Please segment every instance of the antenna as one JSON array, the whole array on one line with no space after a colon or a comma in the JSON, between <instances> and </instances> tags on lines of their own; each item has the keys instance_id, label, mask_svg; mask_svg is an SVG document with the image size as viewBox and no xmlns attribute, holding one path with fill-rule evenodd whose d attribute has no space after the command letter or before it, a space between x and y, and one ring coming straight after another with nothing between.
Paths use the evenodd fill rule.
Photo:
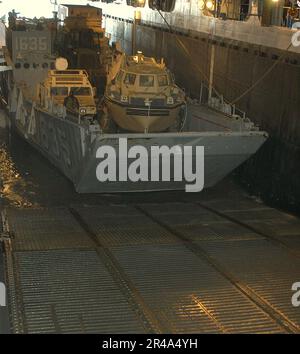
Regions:
<instances>
[{"instance_id":1,"label":"antenna","mask_svg":"<svg viewBox=\"0 0 300 354\"><path fill-rule=\"evenodd\" d=\"M57 10L58 5L57 0L50 0L50 2L54 7L53 14L54 20L57 20L58 16L58 8Z\"/></svg>"}]
</instances>

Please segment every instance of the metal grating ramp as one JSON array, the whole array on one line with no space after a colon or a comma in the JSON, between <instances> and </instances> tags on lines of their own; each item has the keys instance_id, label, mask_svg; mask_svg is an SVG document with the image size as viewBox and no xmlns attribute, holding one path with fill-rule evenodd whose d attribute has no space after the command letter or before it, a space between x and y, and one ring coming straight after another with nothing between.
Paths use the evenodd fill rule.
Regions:
<instances>
[{"instance_id":1,"label":"metal grating ramp","mask_svg":"<svg viewBox=\"0 0 300 354\"><path fill-rule=\"evenodd\" d=\"M160 222L185 235L184 236L192 241L203 240L216 240L214 241L231 240L262 239L263 237L252 231L244 227L213 213L212 212L192 203L182 203L177 205L177 209L171 209L165 208L165 211L162 213L154 207L156 205L141 205L142 208Z\"/></svg>"},{"instance_id":2,"label":"metal grating ramp","mask_svg":"<svg viewBox=\"0 0 300 354\"><path fill-rule=\"evenodd\" d=\"M15 251L22 250L46 250L66 248L89 248L94 246L88 238L87 238L85 233L79 226L70 213L67 208L52 208L50 209L27 209L23 210L15 209L7 209L7 216L9 228L12 235L12 246Z\"/></svg>"},{"instance_id":3,"label":"metal grating ramp","mask_svg":"<svg viewBox=\"0 0 300 354\"><path fill-rule=\"evenodd\" d=\"M291 235L278 236L275 238L279 240L278 241L283 243L284 244L290 249L291 249L300 256L300 231L299 229L299 234Z\"/></svg>"},{"instance_id":4,"label":"metal grating ramp","mask_svg":"<svg viewBox=\"0 0 300 354\"><path fill-rule=\"evenodd\" d=\"M5 224L11 236L11 248L7 247L6 262L9 285L10 313L13 331L19 333L137 333L144 332L167 333L284 333L299 330L299 312L291 306L291 284L299 279L300 259L258 232L241 223L235 223L233 219L215 211L214 207L202 207L195 203L153 203L136 205L75 206L71 208L58 208L19 210L7 209ZM239 212L233 208L248 208L257 214L256 220L266 220L259 213L263 210L271 211L252 201L244 200L237 206L230 202L225 205L226 212ZM281 237L296 236L292 234Z\"/></svg>"},{"instance_id":5,"label":"metal grating ramp","mask_svg":"<svg viewBox=\"0 0 300 354\"><path fill-rule=\"evenodd\" d=\"M8 209L6 213L6 223L12 238L11 246L13 251L7 250L6 261L9 284L9 290L11 321L14 333L23 333L138 333L149 332L149 326L139 315L138 308L133 308L130 298L118 284L101 258L95 244L87 235L67 208L53 208L49 209L32 209L20 210Z\"/></svg>"},{"instance_id":6,"label":"metal grating ramp","mask_svg":"<svg viewBox=\"0 0 300 354\"><path fill-rule=\"evenodd\" d=\"M201 247L205 248L209 255L215 259L232 274L242 281L259 296L267 302L273 308L294 324L300 330L300 312L298 308L293 307L291 301L292 293L291 288L293 283L299 281L300 277L300 259L293 257L286 251L272 244L265 240L246 240L248 241L226 242L220 243L206 242L202 242Z\"/></svg>"},{"instance_id":7,"label":"metal grating ramp","mask_svg":"<svg viewBox=\"0 0 300 354\"><path fill-rule=\"evenodd\" d=\"M226 199L217 200L201 203L202 207L207 207L213 211L221 212L224 216L241 222L264 234L268 234L274 237L288 235L300 235L300 219L293 215L271 208L264 206L257 202L245 198L239 203L232 201L231 202Z\"/></svg>"},{"instance_id":8,"label":"metal grating ramp","mask_svg":"<svg viewBox=\"0 0 300 354\"><path fill-rule=\"evenodd\" d=\"M20 326L20 315L15 315L14 328L26 333L140 333L145 331L135 314L107 271L94 250L57 250L59 251L15 252L14 257L14 264L15 270L18 274L18 285L16 296L21 299L17 310L21 315L22 321Z\"/></svg>"},{"instance_id":9,"label":"metal grating ramp","mask_svg":"<svg viewBox=\"0 0 300 354\"><path fill-rule=\"evenodd\" d=\"M103 233L103 228L106 218L96 220L95 215L99 214L96 206L87 208L76 208L83 217L85 221L94 231L99 239L111 248L114 256L154 314L164 331L174 333L200 333L263 332L269 332L276 333L285 331L279 325L232 285L229 281L216 272L213 268L190 251L183 245L181 240L166 230L177 243L172 243L159 242L151 237L146 243L146 235L141 236L141 245L129 245L120 240L117 248L118 239L114 238L113 242L107 239L107 235ZM141 213L137 216L139 220L145 220L147 225L155 230L165 229ZM188 217L207 220L211 220L211 213L204 212L196 215L182 212L183 217ZM159 205L149 205L156 213L160 214ZM178 204L174 210L178 211L181 205L184 211L184 205ZM128 235L124 235L126 241ZM168 214L164 213L163 217Z\"/></svg>"},{"instance_id":10,"label":"metal grating ramp","mask_svg":"<svg viewBox=\"0 0 300 354\"><path fill-rule=\"evenodd\" d=\"M220 222L211 223L205 212L213 212L214 208L206 209L198 205L199 211L198 222L194 215L196 208L192 214L179 213L174 211L163 214L155 213L153 218L160 224L166 226L168 230L173 231L184 239L192 242L189 248L194 249L196 253L204 254L207 259L236 283L242 282L242 288L249 288L251 292L250 297L254 298L258 297L260 302L267 305L269 311L279 314L282 322L289 321L294 331L300 332L300 313L291 303L291 290L292 284L300 279L300 259L289 251L299 251L299 239L296 235L280 236L282 240L287 238L286 245L291 246L290 250L282 248L280 243L273 242L273 238L269 240L268 237L247 228L247 224L235 224L231 218L226 218L226 214L237 213L247 215L246 211L236 210L232 211L233 205L227 201L225 205L229 211L224 212L224 217L219 213L214 214L220 218ZM265 219L269 220L273 216L276 225L277 220L283 220L291 226L292 230L299 223L299 219L284 213L277 211L271 208L255 208L255 203L251 203L252 208L247 217L251 222ZM143 205L142 207L151 218L149 210L153 213L154 207ZM224 204L219 201L218 210L224 208ZM183 211L185 207L183 203L182 207ZM286 227L287 233L290 228Z\"/></svg>"},{"instance_id":11,"label":"metal grating ramp","mask_svg":"<svg viewBox=\"0 0 300 354\"><path fill-rule=\"evenodd\" d=\"M142 246L115 248L113 251L119 261L136 285L142 295L154 310L160 321L173 333L238 333L281 332L280 327L276 324L264 313L239 292L225 279L211 267L188 250L179 245L155 245L151 246Z\"/></svg>"},{"instance_id":12,"label":"metal grating ramp","mask_svg":"<svg viewBox=\"0 0 300 354\"><path fill-rule=\"evenodd\" d=\"M97 206L91 207L77 207L76 209L102 244L108 247L123 245L150 244L159 243L175 243L179 241L169 232L158 225L155 225L152 220L141 214L135 207L129 207L126 214L122 213L118 214L119 210L121 213L120 207L114 206L106 207L105 214L101 214L101 209Z\"/></svg>"}]
</instances>

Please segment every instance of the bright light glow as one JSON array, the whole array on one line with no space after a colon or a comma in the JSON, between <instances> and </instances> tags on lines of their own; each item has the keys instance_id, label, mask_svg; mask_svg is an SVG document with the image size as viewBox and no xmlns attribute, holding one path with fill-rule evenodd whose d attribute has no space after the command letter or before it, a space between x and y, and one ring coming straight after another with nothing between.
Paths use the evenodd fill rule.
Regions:
<instances>
[{"instance_id":1,"label":"bright light glow","mask_svg":"<svg viewBox=\"0 0 300 354\"><path fill-rule=\"evenodd\" d=\"M31 18L38 17L36 18L45 17L52 17L52 12L54 9L54 5L51 4L50 0L2 0L2 4L0 4L0 17L4 15L8 18L8 14L12 9L21 14L18 16ZM85 5L88 1L80 0L58 0L57 3L60 4L78 4Z\"/></svg>"},{"instance_id":2,"label":"bright light glow","mask_svg":"<svg viewBox=\"0 0 300 354\"><path fill-rule=\"evenodd\" d=\"M214 7L214 3L212 1L208 1L206 2L206 6L208 9L212 9Z\"/></svg>"}]
</instances>

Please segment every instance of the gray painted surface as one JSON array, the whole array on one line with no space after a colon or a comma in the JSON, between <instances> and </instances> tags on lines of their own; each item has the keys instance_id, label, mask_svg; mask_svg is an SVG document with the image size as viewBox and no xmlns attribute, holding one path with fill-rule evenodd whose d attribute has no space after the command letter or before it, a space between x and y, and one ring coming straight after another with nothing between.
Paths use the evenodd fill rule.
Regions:
<instances>
[{"instance_id":1,"label":"gray painted surface","mask_svg":"<svg viewBox=\"0 0 300 354\"><path fill-rule=\"evenodd\" d=\"M261 26L259 20L255 20L255 16L251 16L248 21L240 21L227 19L225 20L204 15L197 0L192 0L188 2L181 0L177 0L173 11L169 13L164 11L163 15L169 24L176 30L184 32L198 34L196 33L209 34L214 33L214 35L231 41L243 41L253 45L265 46L285 50L290 45L291 37L294 32L289 28L276 26ZM113 2L113 3L106 4L101 2L100 6L105 17L105 27L108 31L110 16L120 19L128 19L133 20L134 12L130 6L125 7ZM139 7L140 17L143 24L152 25L163 28L166 26L162 17L157 10L151 10L147 5L144 7ZM289 52L300 53L300 46L289 48Z\"/></svg>"},{"instance_id":2,"label":"gray painted surface","mask_svg":"<svg viewBox=\"0 0 300 354\"><path fill-rule=\"evenodd\" d=\"M28 142L34 146L72 181L77 192L82 193L122 192L131 191L174 190L181 190L185 188L186 182L134 182L118 182L100 183L96 177L96 168L100 161L96 159L96 152L98 148L104 145L112 146L118 151L119 138L128 138L128 147L135 145L143 145L149 151L153 145L166 145L170 147L175 145L186 146L205 146L205 188L213 186L257 151L260 146L264 143L267 137L265 133L251 129L243 121L236 125L236 120L210 110L210 116L207 112L207 108L193 105L189 110L189 114L186 123L187 131L180 133L136 134L104 134L98 133L94 135L85 127L36 109L34 114L35 126L34 132L30 131L31 117L26 115L21 117L18 113L12 114L17 130ZM209 131L206 121L217 122L217 130L214 123ZM205 117L203 125L203 120L196 118L199 114Z\"/></svg>"}]
</instances>

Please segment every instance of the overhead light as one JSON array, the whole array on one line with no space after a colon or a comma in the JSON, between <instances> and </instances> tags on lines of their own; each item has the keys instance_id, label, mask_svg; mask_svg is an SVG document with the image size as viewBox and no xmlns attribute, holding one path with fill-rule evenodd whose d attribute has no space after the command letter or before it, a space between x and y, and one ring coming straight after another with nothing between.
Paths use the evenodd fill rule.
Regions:
<instances>
[{"instance_id":1,"label":"overhead light","mask_svg":"<svg viewBox=\"0 0 300 354\"><path fill-rule=\"evenodd\" d=\"M213 1L210 1L210 0L206 2L206 6L208 9L212 9L214 6L214 5Z\"/></svg>"}]
</instances>

